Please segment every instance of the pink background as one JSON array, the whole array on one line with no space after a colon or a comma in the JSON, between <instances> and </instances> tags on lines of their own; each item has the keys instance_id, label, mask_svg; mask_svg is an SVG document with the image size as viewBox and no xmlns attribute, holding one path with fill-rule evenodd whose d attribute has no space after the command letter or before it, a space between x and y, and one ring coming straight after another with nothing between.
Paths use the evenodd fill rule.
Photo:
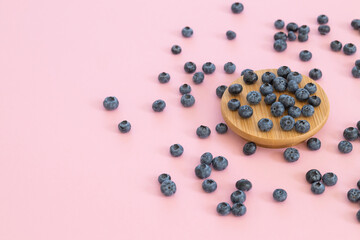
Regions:
<instances>
[{"instance_id":1,"label":"pink background","mask_svg":"<svg viewBox=\"0 0 360 240\"><path fill-rule=\"evenodd\" d=\"M50 1L42 0L0 0L0 123L0 240L127 239L288 239L320 238L325 239L359 239L360 226L354 217L360 206L347 201L346 192L355 186L360 176L360 142L355 142L352 154L343 155L338 152L337 145L342 138L342 130L359 121L360 81L352 77L350 71L359 55L360 45L360 34L350 27L351 20L359 17L360 1L346 0L333 4L324 0L289 1L285 0L261 1L243 1L246 10L240 15L230 14L231 1L199 0L116 1L76 0ZM318 81L327 93L331 103L331 112L327 124L316 136L322 140L322 150L315 152L308 151L303 143L298 146L302 159L292 164L285 162L282 156L283 149L275 150L259 148L255 155L246 158L242 152L243 140L231 132L219 136L215 131L215 125L222 121L219 99L215 96L215 88L222 83L227 85L238 77L242 69L274 68L284 65L305 74L315 66L323 71L323 78ZM205 150L229 158L229 166L224 172L213 172L211 177L218 182L218 190L212 194L205 194L201 188L201 181L194 176L194 168ZM310 26L311 30L308 43L290 42L285 53L275 53L272 47L274 30L273 23L278 18ZM236 180L248 177L253 183L253 189L247 194L247 214L241 218L217 216L215 209L218 202L228 201ZM338 185L327 188L322 196L314 196L304 178L306 171L316 167L323 173L333 170L339 177ZM214 75L207 76L203 84L195 86L182 69L185 61L193 61L200 67L205 61L212 61L218 67ZM167 198L161 195L156 177L163 172L170 173L179 190L173 197ZM335 39L356 44L359 50L353 57L329 51L329 43ZM183 83L191 83L196 103L191 109L181 107L178 88ZM330 17L331 33L321 37L317 31L316 16L323 13ZM102 106L103 98L110 95L118 96L120 104L116 111L106 112ZM280 186L288 191L288 201L279 204L272 200L272 191ZM210 126L213 132L208 139L201 140L196 137L195 130L201 124ZM181 158L172 158L169 153L169 146L175 143L183 144L185 151ZM166 101L167 107L163 113L153 113L151 103L160 97ZM116 124L125 119L130 121L133 128L129 134L120 134ZM157 82L157 74L163 71L171 73L171 81L163 86ZM299 61L298 53L306 48L313 53L313 59L306 63ZM232 60L237 66L236 74L224 75L223 64ZM187 24L195 30L192 39L182 39L180 31ZM235 41L227 41L224 34L229 28L238 33ZM170 54L170 46L180 44L184 51L178 56Z\"/></svg>"}]
</instances>

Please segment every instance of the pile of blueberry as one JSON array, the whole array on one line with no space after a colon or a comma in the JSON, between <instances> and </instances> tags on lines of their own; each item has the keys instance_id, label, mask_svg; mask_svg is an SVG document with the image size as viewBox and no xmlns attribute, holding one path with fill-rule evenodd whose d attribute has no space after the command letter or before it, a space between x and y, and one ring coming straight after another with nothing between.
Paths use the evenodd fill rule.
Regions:
<instances>
[{"instance_id":1,"label":"pile of blueberry","mask_svg":"<svg viewBox=\"0 0 360 240\"><path fill-rule=\"evenodd\" d=\"M171 176L169 174L165 173L164 173L160 175L159 174L158 181L160 184L160 189L162 193L166 196L170 196L174 194L175 194L176 190L176 183L171 180Z\"/></svg>"},{"instance_id":2,"label":"pile of blueberry","mask_svg":"<svg viewBox=\"0 0 360 240\"><path fill-rule=\"evenodd\" d=\"M355 203L359 203L360 201L360 179L357 183L357 187L358 187L357 189L355 188L349 190L347 194L347 197L350 202ZM360 222L360 211L359 209L356 215L357 220Z\"/></svg>"},{"instance_id":3,"label":"pile of blueberry","mask_svg":"<svg viewBox=\"0 0 360 240\"><path fill-rule=\"evenodd\" d=\"M338 145L338 148L341 153L349 153L353 150L353 146L351 142L349 141L353 141L358 139L359 137L360 139L360 121L358 121L356 127L349 127L344 130L343 135L346 140L340 141Z\"/></svg>"},{"instance_id":4,"label":"pile of blueberry","mask_svg":"<svg viewBox=\"0 0 360 240\"><path fill-rule=\"evenodd\" d=\"M325 186L334 186L337 182L338 180L337 175L331 172L326 173L322 176L320 172L316 169L310 169L306 174L306 181L311 184L311 189L312 193L317 194L322 194L325 190Z\"/></svg>"},{"instance_id":5,"label":"pile of blueberry","mask_svg":"<svg viewBox=\"0 0 360 240\"><path fill-rule=\"evenodd\" d=\"M355 61L355 65L352 69L352 73L353 77L358 78L360 78L360 59L359 59Z\"/></svg>"}]
</instances>

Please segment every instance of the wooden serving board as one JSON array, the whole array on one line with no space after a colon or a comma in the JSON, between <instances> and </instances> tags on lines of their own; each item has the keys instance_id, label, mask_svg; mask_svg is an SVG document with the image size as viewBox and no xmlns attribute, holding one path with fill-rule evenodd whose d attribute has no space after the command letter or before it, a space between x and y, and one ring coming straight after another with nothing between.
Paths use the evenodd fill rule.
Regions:
<instances>
[{"instance_id":1,"label":"wooden serving board","mask_svg":"<svg viewBox=\"0 0 360 240\"><path fill-rule=\"evenodd\" d=\"M259 91L260 86L262 85L261 77L266 71L273 72L277 77L277 69L266 69L264 70L253 71L258 75L258 80L255 84L249 85L245 84L242 76L231 84L238 83L243 86L242 92L236 96L231 95L227 89L224 93L221 100L221 110L223 118L230 129L243 138L248 141L254 142L260 146L270 148L281 148L293 146L308 139L319 131L324 125L328 119L330 108L329 102L325 92L314 80L304 75L299 87L302 88L308 83L314 83L317 87L317 92L314 94L321 98L321 105L315 108L315 112L313 116L309 117L300 116L299 118L295 118L295 121L302 119L307 120L310 124L310 130L306 133L299 133L294 130L288 131L281 130L280 123L281 117L274 117L270 111L270 105L266 105L264 102L264 96L262 96L262 101L257 105L251 105L247 102L246 97L247 93L251 91ZM253 116L247 119L244 119L239 116L238 111L230 111L227 106L228 101L234 98L238 99L242 105L250 105L253 110ZM258 129L258 121L262 118L268 118L272 120L274 127L268 132L263 132ZM287 91L283 92L278 92L274 91L278 98L282 94L286 94L292 96L296 99L293 93ZM295 106L301 108L308 102L300 102L296 100ZM287 115L287 110L286 110L283 116Z\"/></svg>"}]
</instances>

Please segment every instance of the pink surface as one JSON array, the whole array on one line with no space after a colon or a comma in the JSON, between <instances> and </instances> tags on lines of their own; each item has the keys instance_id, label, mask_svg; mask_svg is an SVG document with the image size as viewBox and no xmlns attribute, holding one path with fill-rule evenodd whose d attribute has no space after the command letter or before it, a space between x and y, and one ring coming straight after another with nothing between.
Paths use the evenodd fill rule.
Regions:
<instances>
[{"instance_id":1,"label":"pink surface","mask_svg":"<svg viewBox=\"0 0 360 240\"><path fill-rule=\"evenodd\" d=\"M32 0L0 1L0 107L1 111L0 138L0 240L129 239L299 239L357 239L360 234L360 226L354 217L360 205L347 202L346 193L360 178L360 143L355 141L353 153L346 155L338 154L337 144L342 138L342 130L360 120L358 108L360 81L351 77L350 71L359 55L349 56L329 51L329 43L336 38L344 43L353 42L360 48L360 35L350 27L351 19L360 18L358 1L345 0L337 4L321 1L243 1L246 10L240 15L231 14L229 9L232 1L181 1L159 0L154 1L76 0L54 1ZM316 136L322 140L323 146L319 152L309 152L303 144L299 145L301 160L291 164L282 159L282 150L259 149L255 155L246 158L242 152L243 140L231 132L218 136L214 128L222 119L219 100L214 93L219 84L228 84L238 77L242 69L274 68L287 64L293 69L305 74L313 67L323 70L323 78L318 81L327 93L331 104L331 112L327 124ZM311 26L309 41L305 43L291 42L284 53L275 53L272 48L274 30L273 23L278 18ZM210 195L201 190L201 181L194 176L194 168L205 150L229 158L229 166L224 172L213 172L211 177L218 182L218 190ZM215 209L218 202L228 201L236 180L248 177L253 183L253 189L247 194L247 214L241 218L217 216ZM317 167L321 172L334 171L339 177L338 185L327 188L322 196L313 195L304 179L305 171ZM217 67L216 73L206 78L203 84L196 86L191 83L191 75L184 74L183 65L186 61L193 61L200 67L206 61L213 61ZM163 172L170 173L179 190L173 197L167 198L160 194L157 176ZM187 110L180 105L178 88L184 82L192 85L197 104ZM329 15L331 30L328 36L320 36L317 31L316 17L323 13ZM102 101L107 95L116 95L120 101L119 109L112 112L104 111ZM272 201L272 191L280 186L288 191L288 201L279 204ZM201 140L196 137L195 130L201 124L210 126L213 132L208 139ZM186 150L181 158L172 158L169 153L169 145L180 142ZM153 113L151 103L160 97L166 101L167 107L163 113ZM129 120L133 127L129 134L120 134L116 126L123 119ZM299 60L298 53L306 48L313 53L313 59L305 64ZM223 74L223 63L232 61L238 66L234 75ZM163 86L157 82L157 74L163 71L171 73L171 81ZM179 31L188 24L195 32L192 39L183 39ZM184 49L180 56L170 54L170 46L177 43ZM225 32L230 29L238 33L236 41L225 40Z\"/></svg>"}]
</instances>

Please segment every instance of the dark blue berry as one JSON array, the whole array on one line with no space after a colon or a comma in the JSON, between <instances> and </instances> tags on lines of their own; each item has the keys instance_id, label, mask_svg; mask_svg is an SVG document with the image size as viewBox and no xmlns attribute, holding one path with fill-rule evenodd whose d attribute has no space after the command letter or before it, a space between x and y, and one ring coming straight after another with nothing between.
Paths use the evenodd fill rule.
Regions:
<instances>
[{"instance_id":1,"label":"dark blue berry","mask_svg":"<svg viewBox=\"0 0 360 240\"><path fill-rule=\"evenodd\" d=\"M321 141L317 138L311 138L307 140L307 148L310 150L315 151L320 149L321 147Z\"/></svg>"},{"instance_id":2,"label":"dark blue berry","mask_svg":"<svg viewBox=\"0 0 360 240\"><path fill-rule=\"evenodd\" d=\"M310 123L306 120L298 120L297 122L296 120L295 127L295 131L299 133L305 133L309 131L310 129Z\"/></svg>"},{"instance_id":3,"label":"dark blue berry","mask_svg":"<svg viewBox=\"0 0 360 240\"><path fill-rule=\"evenodd\" d=\"M175 194L176 190L176 184L172 181L170 180L166 180L161 183L160 189L163 195L167 196L171 196L171 195Z\"/></svg>"},{"instance_id":4,"label":"dark blue berry","mask_svg":"<svg viewBox=\"0 0 360 240\"><path fill-rule=\"evenodd\" d=\"M311 60L312 57L312 53L311 52L307 50L304 50L300 52L299 56L301 61L306 61L304 62Z\"/></svg>"},{"instance_id":5,"label":"dark blue berry","mask_svg":"<svg viewBox=\"0 0 360 240\"><path fill-rule=\"evenodd\" d=\"M246 84L250 85L255 83L258 79L258 75L255 72L251 71L246 71L243 76L243 79L245 83Z\"/></svg>"},{"instance_id":6,"label":"dark blue berry","mask_svg":"<svg viewBox=\"0 0 360 240\"><path fill-rule=\"evenodd\" d=\"M341 153L349 153L351 152L353 148L352 144L348 141L342 141L338 144L338 148Z\"/></svg>"},{"instance_id":7,"label":"dark blue berry","mask_svg":"<svg viewBox=\"0 0 360 240\"><path fill-rule=\"evenodd\" d=\"M325 173L322 178L323 182L325 186L334 186L337 182L338 180L337 175L331 172L327 173Z\"/></svg>"},{"instance_id":8,"label":"dark blue berry","mask_svg":"<svg viewBox=\"0 0 360 240\"><path fill-rule=\"evenodd\" d=\"M240 105L240 101L237 99L231 99L230 101L229 99L228 105L228 109L232 111L235 111L239 109L241 104Z\"/></svg>"},{"instance_id":9,"label":"dark blue berry","mask_svg":"<svg viewBox=\"0 0 360 240\"><path fill-rule=\"evenodd\" d=\"M209 62L205 62L207 63L203 64L202 69L205 74L211 74L216 70L216 66L213 63Z\"/></svg>"},{"instance_id":10,"label":"dark blue berry","mask_svg":"<svg viewBox=\"0 0 360 240\"><path fill-rule=\"evenodd\" d=\"M231 95L237 95L241 93L243 89L243 88L241 84L233 84L229 86L228 90Z\"/></svg>"},{"instance_id":11,"label":"dark blue berry","mask_svg":"<svg viewBox=\"0 0 360 240\"><path fill-rule=\"evenodd\" d=\"M360 68L360 59L359 59L355 61L355 66Z\"/></svg>"},{"instance_id":12,"label":"dark blue berry","mask_svg":"<svg viewBox=\"0 0 360 240\"><path fill-rule=\"evenodd\" d=\"M243 191L247 191L251 190L252 186L252 184L249 180L245 179L240 179L242 180L238 180L235 185L237 189Z\"/></svg>"},{"instance_id":13,"label":"dark blue berry","mask_svg":"<svg viewBox=\"0 0 360 240\"><path fill-rule=\"evenodd\" d=\"M308 104L303 106L301 111L303 116L308 117L309 117L313 115L315 111L313 106Z\"/></svg>"},{"instance_id":14,"label":"dark blue berry","mask_svg":"<svg viewBox=\"0 0 360 240\"><path fill-rule=\"evenodd\" d=\"M243 191L239 190L234 191L231 195L230 198L233 203L244 203L246 199L246 195Z\"/></svg>"},{"instance_id":15,"label":"dark blue berry","mask_svg":"<svg viewBox=\"0 0 360 240\"><path fill-rule=\"evenodd\" d=\"M291 96L284 94L283 94L279 96L278 101L283 104L286 109L295 105L295 99Z\"/></svg>"},{"instance_id":16,"label":"dark blue berry","mask_svg":"<svg viewBox=\"0 0 360 240\"><path fill-rule=\"evenodd\" d=\"M308 103L314 107L316 107L320 105L321 104L321 100L320 97L313 95L315 96L310 96L308 100Z\"/></svg>"},{"instance_id":17,"label":"dark blue berry","mask_svg":"<svg viewBox=\"0 0 360 240\"><path fill-rule=\"evenodd\" d=\"M127 121L127 120L123 120L125 121L121 121L118 125L118 128L121 133L126 133L130 131L131 130L131 126L130 122Z\"/></svg>"},{"instance_id":18,"label":"dark blue berry","mask_svg":"<svg viewBox=\"0 0 360 240\"><path fill-rule=\"evenodd\" d=\"M324 24L328 23L329 20L327 16L323 14L321 16L320 14L317 18L317 22L320 24Z\"/></svg>"},{"instance_id":19,"label":"dark blue berry","mask_svg":"<svg viewBox=\"0 0 360 240\"><path fill-rule=\"evenodd\" d=\"M249 104L254 105L256 105L260 103L261 101L261 96L260 92L256 91L251 91L247 94L246 98L249 103Z\"/></svg>"},{"instance_id":20,"label":"dark blue berry","mask_svg":"<svg viewBox=\"0 0 360 240\"><path fill-rule=\"evenodd\" d=\"M280 202L282 202L286 200L287 198L287 192L283 189L275 189L273 193L273 197L275 201Z\"/></svg>"},{"instance_id":21,"label":"dark blue berry","mask_svg":"<svg viewBox=\"0 0 360 240\"><path fill-rule=\"evenodd\" d=\"M241 76L243 76L246 72L250 71L254 71L251 69L245 69L241 72Z\"/></svg>"},{"instance_id":22,"label":"dark blue berry","mask_svg":"<svg viewBox=\"0 0 360 240\"><path fill-rule=\"evenodd\" d=\"M241 13L244 9L244 8L243 4L239 2L236 2L231 5L231 9L233 13L237 14Z\"/></svg>"},{"instance_id":23,"label":"dark blue berry","mask_svg":"<svg viewBox=\"0 0 360 240\"><path fill-rule=\"evenodd\" d=\"M357 127L360 132L360 121L357 122Z\"/></svg>"},{"instance_id":24,"label":"dark blue berry","mask_svg":"<svg viewBox=\"0 0 360 240\"><path fill-rule=\"evenodd\" d=\"M295 124L295 121L293 117L287 115L287 116L282 117L280 121L280 125L283 130L285 131L289 131L293 129Z\"/></svg>"},{"instance_id":25,"label":"dark blue berry","mask_svg":"<svg viewBox=\"0 0 360 240\"><path fill-rule=\"evenodd\" d=\"M277 117L282 116L285 110L285 109L284 105L280 102L274 102L271 106L271 112L274 117Z\"/></svg>"},{"instance_id":26,"label":"dark blue berry","mask_svg":"<svg viewBox=\"0 0 360 240\"><path fill-rule=\"evenodd\" d=\"M298 41L301 42L306 42L307 41L309 37L308 38L308 34L300 34L299 32L298 37Z\"/></svg>"},{"instance_id":27,"label":"dark blue berry","mask_svg":"<svg viewBox=\"0 0 360 240\"><path fill-rule=\"evenodd\" d=\"M310 95L310 93L304 88L299 88L297 91L296 89L295 96L297 100L302 102L307 101Z\"/></svg>"},{"instance_id":28,"label":"dark blue berry","mask_svg":"<svg viewBox=\"0 0 360 240\"><path fill-rule=\"evenodd\" d=\"M217 183L212 179L205 179L202 184L202 187L205 192L210 193L214 192L217 188Z\"/></svg>"},{"instance_id":29,"label":"dark blue berry","mask_svg":"<svg viewBox=\"0 0 360 240\"><path fill-rule=\"evenodd\" d=\"M360 29L360 19L354 19L353 21L352 19L351 26L355 29L353 30L357 30Z\"/></svg>"},{"instance_id":30,"label":"dark blue berry","mask_svg":"<svg viewBox=\"0 0 360 240\"><path fill-rule=\"evenodd\" d=\"M170 78L170 75L168 73L164 72L163 72L158 75L158 79L160 83L165 83L169 82Z\"/></svg>"},{"instance_id":31,"label":"dark blue berry","mask_svg":"<svg viewBox=\"0 0 360 240\"><path fill-rule=\"evenodd\" d=\"M286 41L287 39L287 35L283 32L277 32L276 34L275 32L274 39L275 40L276 40L280 39Z\"/></svg>"},{"instance_id":32,"label":"dark blue berry","mask_svg":"<svg viewBox=\"0 0 360 240\"><path fill-rule=\"evenodd\" d=\"M360 190L360 179L357 183L357 186Z\"/></svg>"},{"instance_id":33,"label":"dark blue berry","mask_svg":"<svg viewBox=\"0 0 360 240\"><path fill-rule=\"evenodd\" d=\"M345 129L343 133L344 138L349 141L353 141L357 139L359 134L359 130L357 128L351 127L349 127Z\"/></svg>"},{"instance_id":34,"label":"dark blue berry","mask_svg":"<svg viewBox=\"0 0 360 240\"><path fill-rule=\"evenodd\" d=\"M356 51L357 50L355 45L351 43L348 43L344 45L343 50L343 51L345 55L353 55Z\"/></svg>"},{"instance_id":35,"label":"dark blue berry","mask_svg":"<svg viewBox=\"0 0 360 240\"><path fill-rule=\"evenodd\" d=\"M228 203L224 202L222 202L218 204L216 209L219 215L224 216L228 215L228 213L229 215L231 211L231 207Z\"/></svg>"},{"instance_id":36,"label":"dark blue berry","mask_svg":"<svg viewBox=\"0 0 360 240\"><path fill-rule=\"evenodd\" d=\"M236 216L242 216L246 213L246 209L245 205L244 205L241 203L237 203L233 204L233 206L231 210L233 215Z\"/></svg>"},{"instance_id":37,"label":"dark blue berry","mask_svg":"<svg viewBox=\"0 0 360 240\"><path fill-rule=\"evenodd\" d=\"M265 85L267 83L272 84L273 80L277 77L276 76L274 73L270 72L266 72L262 75L261 79L262 77L262 81Z\"/></svg>"},{"instance_id":38,"label":"dark blue berry","mask_svg":"<svg viewBox=\"0 0 360 240\"><path fill-rule=\"evenodd\" d=\"M111 111L109 110L114 110L118 108L119 102L117 98L113 96L108 96L110 97L106 97L103 102L103 105L105 109Z\"/></svg>"},{"instance_id":39,"label":"dark blue berry","mask_svg":"<svg viewBox=\"0 0 360 240\"><path fill-rule=\"evenodd\" d=\"M288 115L289 115L294 118L296 118L300 117L301 113L301 109L300 108L296 106L293 106L289 108L288 111Z\"/></svg>"},{"instance_id":40,"label":"dark blue berry","mask_svg":"<svg viewBox=\"0 0 360 240\"><path fill-rule=\"evenodd\" d=\"M170 175L166 173L163 173L159 175L158 177L158 181L161 185L165 180L171 180L171 176Z\"/></svg>"},{"instance_id":41,"label":"dark blue berry","mask_svg":"<svg viewBox=\"0 0 360 240\"><path fill-rule=\"evenodd\" d=\"M221 134L225 134L228 130L228 126L224 123L220 123L216 125L215 129L217 133Z\"/></svg>"},{"instance_id":42,"label":"dark blue berry","mask_svg":"<svg viewBox=\"0 0 360 240\"><path fill-rule=\"evenodd\" d=\"M183 28L182 31L182 35L187 38L191 37L193 34L193 30L188 26L187 26Z\"/></svg>"},{"instance_id":43,"label":"dark blue berry","mask_svg":"<svg viewBox=\"0 0 360 240\"><path fill-rule=\"evenodd\" d=\"M256 151L257 147L255 143L253 142L247 142L243 147L243 153L248 156L254 154Z\"/></svg>"},{"instance_id":44,"label":"dark blue berry","mask_svg":"<svg viewBox=\"0 0 360 240\"><path fill-rule=\"evenodd\" d=\"M171 52L175 55L180 54L182 50L180 46L178 45L173 45L171 49Z\"/></svg>"},{"instance_id":45,"label":"dark blue berry","mask_svg":"<svg viewBox=\"0 0 360 240\"><path fill-rule=\"evenodd\" d=\"M300 158L300 154L298 150L294 148L288 148L284 151L283 155L286 161L290 162L294 162L298 160Z\"/></svg>"},{"instance_id":46,"label":"dark blue berry","mask_svg":"<svg viewBox=\"0 0 360 240\"><path fill-rule=\"evenodd\" d=\"M190 94L184 94L183 96L182 94L181 100L181 104L185 107L190 107L194 105L195 103L195 98Z\"/></svg>"},{"instance_id":47,"label":"dark blue berry","mask_svg":"<svg viewBox=\"0 0 360 240\"><path fill-rule=\"evenodd\" d=\"M322 178L321 172L316 169L312 169L307 172L305 178L306 176L306 181L311 184L315 182L319 182Z\"/></svg>"},{"instance_id":48,"label":"dark blue berry","mask_svg":"<svg viewBox=\"0 0 360 240\"><path fill-rule=\"evenodd\" d=\"M192 62L187 62L184 64L184 68L185 72L190 74L195 72L196 70L196 64Z\"/></svg>"},{"instance_id":49,"label":"dark blue berry","mask_svg":"<svg viewBox=\"0 0 360 240\"><path fill-rule=\"evenodd\" d=\"M227 88L227 86L223 85L221 85L217 87L216 90L216 95L219 97L217 98L222 98L223 95Z\"/></svg>"},{"instance_id":50,"label":"dark blue berry","mask_svg":"<svg viewBox=\"0 0 360 240\"><path fill-rule=\"evenodd\" d=\"M278 52L282 52L286 50L287 46L287 45L286 41L279 39L275 41L273 45L273 48Z\"/></svg>"},{"instance_id":51,"label":"dark blue berry","mask_svg":"<svg viewBox=\"0 0 360 240\"><path fill-rule=\"evenodd\" d=\"M182 155L184 151L184 148L179 144L174 144L170 146L170 154L174 157L178 157Z\"/></svg>"},{"instance_id":52,"label":"dark blue berry","mask_svg":"<svg viewBox=\"0 0 360 240\"><path fill-rule=\"evenodd\" d=\"M349 201L355 203L360 201L360 190L356 189L350 189L347 194L347 197Z\"/></svg>"},{"instance_id":53,"label":"dark blue berry","mask_svg":"<svg viewBox=\"0 0 360 240\"><path fill-rule=\"evenodd\" d=\"M207 178L211 175L211 171L212 171L210 166L206 164L203 163L199 164L199 165L195 167L195 174L198 178L203 179Z\"/></svg>"},{"instance_id":54,"label":"dark blue berry","mask_svg":"<svg viewBox=\"0 0 360 240\"><path fill-rule=\"evenodd\" d=\"M266 132L270 131L273 127L273 123L270 119L266 118L263 118L258 121L258 126L261 131Z\"/></svg>"},{"instance_id":55,"label":"dark blue berry","mask_svg":"<svg viewBox=\"0 0 360 240\"><path fill-rule=\"evenodd\" d=\"M321 35L325 35L329 33L330 31L330 27L327 25L320 25L318 28L318 30Z\"/></svg>"},{"instance_id":56,"label":"dark blue berry","mask_svg":"<svg viewBox=\"0 0 360 240\"><path fill-rule=\"evenodd\" d=\"M274 24L275 28L278 29L283 29L285 25L284 21L280 19L279 19L275 21Z\"/></svg>"},{"instance_id":57,"label":"dark blue berry","mask_svg":"<svg viewBox=\"0 0 360 240\"><path fill-rule=\"evenodd\" d=\"M193 75L192 79L195 84L199 84L203 82L204 78L204 73L202 72L197 72Z\"/></svg>"},{"instance_id":58,"label":"dark blue berry","mask_svg":"<svg viewBox=\"0 0 360 240\"><path fill-rule=\"evenodd\" d=\"M273 82L273 86L275 90L279 92L283 92L286 91L287 85L287 80L283 77L276 77Z\"/></svg>"},{"instance_id":59,"label":"dark blue berry","mask_svg":"<svg viewBox=\"0 0 360 240\"><path fill-rule=\"evenodd\" d=\"M356 215L356 217L359 223L360 221L360 210L359 210Z\"/></svg>"},{"instance_id":60,"label":"dark blue berry","mask_svg":"<svg viewBox=\"0 0 360 240\"><path fill-rule=\"evenodd\" d=\"M226 33L226 36L228 40L232 40L236 38L236 33L234 31L230 30L229 29Z\"/></svg>"},{"instance_id":61,"label":"dark blue berry","mask_svg":"<svg viewBox=\"0 0 360 240\"><path fill-rule=\"evenodd\" d=\"M191 86L187 84L184 84L179 87L179 91L182 95L187 94L191 92Z\"/></svg>"},{"instance_id":62,"label":"dark blue berry","mask_svg":"<svg viewBox=\"0 0 360 240\"><path fill-rule=\"evenodd\" d=\"M298 28L298 25L295 23L291 22L287 24L286 27L287 31L290 31L297 32Z\"/></svg>"},{"instance_id":63,"label":"dark blue berry","mask_svg":"<svg viewBox=\"0 0 360 240\"><path fill-rule=\"evenodd\" d=\"M277 98L276 94L272 93L267 95L266 95L264 99L265 104L270 105L274 103L274 101L275 103Z\"/></svg>"},{"instance_id":64,"label":"dark blue berry","mask_svg":"<svg viewBox=\"0 0 360 240\"><path fill-rule=\"evenodd\" d=\"M317 89L317 86L313 83L308 83L303 87L310 93L308 94L312 94L316 93Z\"/></svg>"},{"instance_id":65,"label":"dark blue berry","mask_svg":"<svg viewBox=\"0 0 360 240\"><path fill-rule=\"evenodd\" d=\"M292 31L289 31L288 34L288 40L291 41L295 41L297 38L296 34Z\"/></svg>"},{"instance_id":66,"label":"dark blue berry","mask_svg":"<svg viewBox=\"0 0 360 240\"><path fill-rule=\"evenodd\" d=\"M260 87L260 93L265 96L271 93L273 93L274 90L271 84L269 83L264 83L266 84L262 84Z\"/></svg>"},{"instance_id":67,"label":"dark blue berry","mask_svg":"<svg viewBox=\"0 0 360 240\"><path fill-rule=\"evenodd\" d=\"M201 155L200 159L200 163L205 163L203 164L211 165L213 159L213 155L209 152L205 152L205 153Z\"/></svg>"},{"instance_id":68,"label":"dark blue berry","mask_svg":"<svg viewBox=\"0 0 360 240\"><path fill-rule=\"evenodd\" d=\"M295 93L298 88L299 90L299 86L297 82L295 81L297 80L291 80L289 81L288 82L287 87L287 91L292 92L290 93Z\"/></svg>"},{"instance_id":69,"label":"dark blue berry","mask_svg":"<svg viewBox=\"0 0 360 240\"><path fill-rule=\"evenodd\" d=\"M310 32L310 28L306 25L302 25L298 30L300 34L308 34Z\"/></svg>"},{"instance_id":70,"label":"dark blue berry","mask_svg":"<svg viewBox=\"0 0 360 240\"><path fill-rule=\"evenodd\" d=\"M211 131L209 127L202 125L201 125L197 128L196 132L197 136L202 139L209 137L211 133Z\"/></svg>"},{"instance_id":71,"label":"dark blue berry","mask_svg":"<svg viewBox=\"0 0 360 240\"><path fill-rule=\"evenodd\" d=\"M231 62L227 62L224 66L224 70L227 74L231 74L235 72L236 68L236 65L235 64Z\"/></svg>"},{"instance_id":72,"label":"dark blue berry","mask_svg":"<svg viewBox=\"0 0 360 240\"><path fill-rule=\"evenodd\" d=\"M221 156L218 156L213 159L212 163L214 170L221 171L225 169L228 165L228 161L225 157Z\"/></svg>"},{"instance_id":73,"label":"dark blue berry","mask_svg":"<svg viewBox=\"0 0 360 240\"><path fill-rule=\"evenodd\" d=\"M246 118L250 118L253 114L253 109L248 105L244 105L240 107L238 111L239 116L246 119Z\"/></svg>"},{"instance_id":74,"label":"dark blue berry","mask_svg":"<svg viewBox=\"0 0 360 240\"><path fill-rule=\"evenodd\" d=\"M360 66L354 66L352 69L352 74L354 78L360 78Z\"/></svg>"},{"instance_id":75,"label":"dark blue berry","mask_svg":"<svg viewBox=\"0 0 360 240\"><path fill-rule=\"evenodd\" d=\"M303 77L302 76L301 74L295 71L294 72L290 72L287 76L287 79L288 81L295 80L299 85L300 83L301 82Z\"/></svg>"},{"instance_id":76,"label":"dark blue berry","mask_svg":"<svg viewBox=\"0 0 360 240\"><path fill-rule=\"evenodd\" d=\"M155 101L154 101L152 105L152 109L156 112L161 112L165 109L166 105L165 101L160 99L159 99Z\"/></svg>"},{"instance_id":77,"label":"dark blue berry","mask_svg":"<svg viewBox=\"0 0 360 240\"><path fill-rule=\"evenodd\" d=\"M319 195L317 194L322 194L325 190L325 186L322 182L318 181L311 184L311 190L313 193Z\"/></svg>"},{"instance_id":78,"label":"dark blue berry","mask_svg":"<svg viewBox=\"0 0 360 240\"><path fill-rule=\"evenodd\" d=\"M330 47L332 51L336 52L341 51L342 47L342 43L340 41L336 40L334 42L333 40L330 44Z\"/></svg>"}]
</instances>

